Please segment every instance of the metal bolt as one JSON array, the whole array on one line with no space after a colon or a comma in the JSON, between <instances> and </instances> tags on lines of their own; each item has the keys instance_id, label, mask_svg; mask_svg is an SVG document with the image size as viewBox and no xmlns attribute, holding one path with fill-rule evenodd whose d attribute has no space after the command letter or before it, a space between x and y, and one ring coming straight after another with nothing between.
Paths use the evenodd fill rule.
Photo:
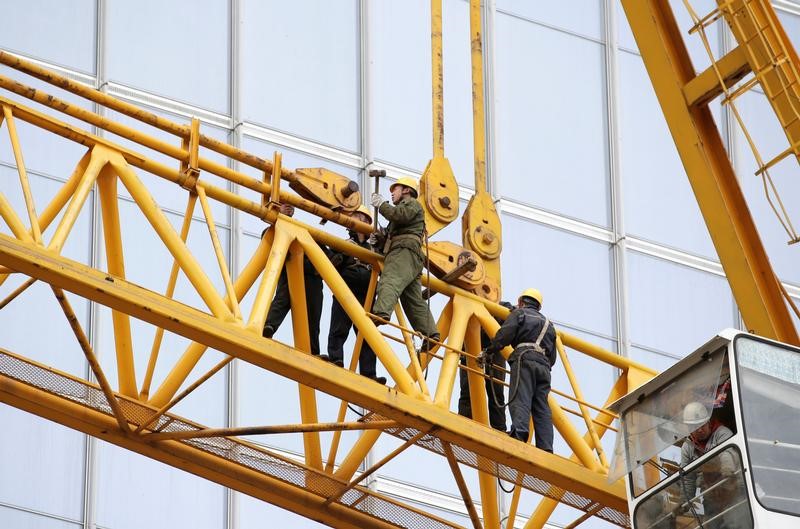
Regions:
<instances>
[{"instance_id":1,"label":"metal bolt","mask_svg":"<svg viewBox=\"0 0 800 529\"><path fill-rule=\"evenodd\" d=\"M449 197L444 196L439 198L439 204L443 207L449 210L451 201L450 201Z\"/></svg>"},{"instance_id":2,"label":"metal bolt","mask_svg":"<svg viewBox=\"0 0 800 529\"><path fill-rule=\"evenodd\" d=\"M350 180L348 184L343 189L342 187L341 193L344 198L348 198L354 193L359 192L359 186L357 182Z\"/></svg>"},{"instance_id":3,"label":"metal bolt","mask_svg":"<svg viewBox=\"0 0 800 529\"><path fill-rule=\"evenodd\" d=\"M485 232L484 231L482 238L482 242L487 245L492 244L495 238L494 234L489 231Z\"/></svg>"}]
</instances>

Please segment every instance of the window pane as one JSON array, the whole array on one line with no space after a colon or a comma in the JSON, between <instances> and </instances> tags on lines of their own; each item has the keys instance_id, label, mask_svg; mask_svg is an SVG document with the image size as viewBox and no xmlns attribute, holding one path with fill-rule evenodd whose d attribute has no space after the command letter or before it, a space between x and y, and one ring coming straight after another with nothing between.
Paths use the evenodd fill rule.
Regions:
<instances>
[{"instance_id":1,"label":"window pane","mask_svg":"<svg viewBox=\"0 0 800 529\"><path fill-rule=\"evenodd\" d=\"M644 345L682 357L687 355L703 344L721 329L734 326L734 307L731 292L725 278L632 251L628 253L629 309L631 340L637 345Z\"/></svg>"},{"instance_id":2,"label":"window pane","mask_svg":"<svg viewBox=\"0 0 800 529\"><path fill-rule=\"evenodd\" d=\"M84 356L71 328L49 285L37 281L0 313L0 326L2 338L2 346L14 352L81 377L85 376L86 365ZM91 195L72 228L61 254L65 257L88 265L90 247ZM29 227L29 221L16 169L0 166L1 190L24 225ZM29 172L28 176L38 215L42 211L64 183ZM88 313L88 304L85 299L71 294L66 294L81 325L86 329ZM23 283L28 277L15 273L0 288L0 299L3 299ZM43 240L49 242L63 216L63 211L43 234ZM5 221L0 219L0 233L11 235ZM47 322L48 332L34 332L40 322Z\"/></svg>"},{"instance_id":3,"label":"window pane","mask_svg":"<svg viewBox=\"0 0 800 529\"><path fill-rule=\"evenodd\" d=\"M497 159L501 194L512 200L531 204L604 226L609 225L609 191L604 64L604 46L507 15L497 14ZM542 82L539 75L543 70L560 82Z\"/></svg>"},{"instance_id":4,"label":"window pane","mask_svg":"<svg viewBox=\"0 0 800 529\"><path fill-rule=\"evenodd\" d=\"M322 2L314 0L282 1L243 0L242 5L242 111L245 119L355 152L359 150L359 56L358 1L344 0L336 2Z\"/></svg>"},{"instance_id":5,"label":"window pane","mask_svg":"<svg viewBox=\"0 0 800 529\"><path fill-rule=\"evenodd\" d=\"M217 529L225 524L225 496L223 487L205 479L195 476L140 455L101 441L97 445L96 519L98 524L116 529L139 529L143 527L190 527L200 529Z\"/></svg>"},{"instance_id":6,"label":"window pane","mask_svg":"<svg viewBox=\"0 0 800 529\"><path fill-rule=\"evenodd\" d=\"M0 480L0 502L14 505L76 520L82 519L83 497L84 455L85 435L6 405L0 407L0 421L3 425L4 434L0 436L0 452L3 456L3 476ZM6 520L14 520L23 515L0 509L0 527L16 528L30 526L2 522ZM46 525L42 519L34 527L59 527Z\"/></svg>"},{"instance_id":7,"label":"window pane","mask_svg":"<svg viewBox=\"0 0 800 529\"><path fill-rule=\"evenodd\" d=\"M237 494L238 516L237 520L239 529L264 529L267 520L269 527L280 527L296 529L320 529L328 527L312 520L243 494Z\"/></svg>"},{"instance_id":8,"label":"window pane","mask_svg":"<svg viewBox=\"0 0 800 529\"><path fill-rule=\"evenodd\" d=\"M678 359L672 357L664 354L648 350L638 347L630 347L630 358L660 372L664 371L676 363ZM686 351L683 353L687 354L692 351Z\"/></svg>"},{"instance_id":9,"label":"window pane","mask_svg":"<svg viewBox=\"0 0 800 529\"><path fill-rule=\"evenodd\" d=\"M156 0L145 0L137 2L108 2L107 7L107 53L108 75L110 80L226 114L229 107L229 2L216 0L175 0L168 2Z\"/></svg>"},{"instance_id":10,"label":"window pane","mask_svg":"<svg viewBox=\"0 0 800 529\"><path fill-rule=\"evenodd\" d=\"M750 146L738 126L736 130L737 169L750 211L754 218L761 239L778 276L787 281L800 284L800 270L796 269L797 257L796 247L787 245L789 238L771 207L764 190L764 184L761 177L754 174L758 168ZM788 147L788 140L765 96L758 91L752 90L737 99L737 106L747 129L760 153L764 162L768 162ZM797 178L798 165L792 156L768 170L793 223L797 226L797 222L800 218L800 183ZM772 201L778 207L775 196L771 194Z\"/></svg>"},{"instance_id":11,"label":"window pane","mask_svg":"<svg viewBox=\"0 0 800 529\"><path fill-rule=\"evenodd\" d=\"M67 2L56 0L31 0L23 2L3 2L4 18L7 22L0 34L0 47L88 73L95 73L95 37L96 17L94 0L78 0Z\"/></svg>"},{"instance_id":12,"label":"window pane","mask_svg":"<svg viewBox=\"0 0 800 529\"><path fill-rule=\"evenodd\" d=\"M638 505L634 516L637 527L662 527L664 522L673 521L683 527L717 527L729 529L749 529L753 527L753 520L744 479L741 457L738 448L732 447L705 461L693 472L684 477L680 477ZM697 480L697 489L686 482Z\"/></svg>"},{"instance_id":13,"label":"window pane","mask_svg":"<svg viewBox=\"0 0 800 529\"><path fill-rule=\"evenodd\" d=\"M572 349L566 348L566 354L579 385L585 401L595 406L602 407L608 399L612 387L617 378L617 369ZM559 330L587 341L592 344L616 353L616 343L603 337L583 332L561 325ZM552 388L574 396L574 392L566 374L560 355L552 370ZM564 438L556 433L555 440L555 453L565 455L572 453ZM613 453L615 432L607 430L602 439L603 445L607 455ZM585 422L582 417L566 412L566 416L570 419L574 427L582 434L587 430ZM577 404L559 395L551 394L563 407L578 410ZM593 418L598 419L598 413L590 408L589 413Z\"/></svg>"},{"instance_id":14,"label":"window pane","mask_svg":"<svg viewBox=\"0 0 800 529\"><path fill-rule=\"evenodd\" d=\"M497 11L505 12L569 30L597 39L603 39L603 2L599 0L564 0L557 2L531 2L527 0L497 0Z\"/></svg>"},{"instance_id":15,"label":"window pane","mask_svg":"<svg viewBox=\"0 0 800 529\"><path fill-rule=\"evenodd\" d=\"M735 341L741 389L741 404L756 495L760 503L768 509L800 515L800 456L797 449L800 444L800 428L797 421L798 415L797 403L800 396L800 354L790 349L740 336Z\"/></svg>"},{"instance_id":16,"label":"window pane","mask_svg":"<svg viewBox=\"0 0 800 529\"><path fill-rule=\"evenodd\" d=\"M544 297L543 312L553 320L565 322L573 326L611 336L615 336L614 303L610 245L595 241L504 213L502 217L504 239L506 243L501 257L503 278L503 298L513 301L526 288L535 287L541 290ZM540 256L534 249L540 249L546 253ZM591 302L578 302L578 300L591 300Z\"/></svg>"},{"instance_id":17,"label":"window pane","mask_svg":"<svg viewBox=\"0 0 800 529\"><path fill-rule=\"evenodd\" d=\"M716 254L687 177L641 59L634 54L620 53L621 127L621 169L624 188L624 208L627 232L637 236L711 258L716 258Z\"/></svg>"},{"instance_id":18,"label":"window pane","mask_svg":"<svg viewBox=\"0 0 800 529\"><path fill-rule=\"evenodd\" d=\"M369 4L370 42L370 80L373 115L370 120L372 149L375 158L421 172L432 156L430 3L423 0L407 0L402 2L373 2ZM445 151L458 182L472 186L474 181L471 64L469 41L469 4L461 0L444 0L443 6L444 115Z\"/></svg>"},{"instance_id":19,"label":"window pane","mask_svg":"<svg viewBox=\"0 0 800 529\"><path fill-rule=\"evenodd\" d=\"M84 526L81 524L68 522L28 512L0 506L0 526L11 528L38 529L77 529Z\"/></svg>"}]
</instances>

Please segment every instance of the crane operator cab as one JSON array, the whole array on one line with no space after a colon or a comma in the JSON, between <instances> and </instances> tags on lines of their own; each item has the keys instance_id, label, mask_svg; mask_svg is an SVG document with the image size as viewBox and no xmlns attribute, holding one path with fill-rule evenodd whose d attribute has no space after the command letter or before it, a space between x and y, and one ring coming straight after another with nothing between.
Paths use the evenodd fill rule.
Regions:
<instances>
[{"instance_id":1,"label":"crane operator cab","mask_svg":"<svg viewBox=\"0 0 800 529\"><path fill-rule=\"evenodd\" d=\"M620 417L620 427L609 477L612 482L625 475L633 529L786 529L800 527L800 349L728 328L699 349L610 406Z\"/></svg>"}]
</instances>

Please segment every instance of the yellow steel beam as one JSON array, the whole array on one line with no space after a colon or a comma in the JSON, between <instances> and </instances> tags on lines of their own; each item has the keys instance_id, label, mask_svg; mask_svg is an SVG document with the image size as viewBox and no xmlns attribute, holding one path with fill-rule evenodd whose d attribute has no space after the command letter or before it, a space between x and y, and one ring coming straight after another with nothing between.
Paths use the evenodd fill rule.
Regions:
<instances>
[{"instance_id":1,"label":"yellow steel beam","mask_svg":"<svg viewBox=\"0 0 800 529\"><path fill-rule=\"evenodd\" d=\"M16 125L13 117L11 108L4 106L2 108L8 131L17 168L21 186L34 240L41 243L41 230L39 225L34 203L26 170L19 140L16 130Z\"/></svg>"},{"instance_id":2,"label":"yellow steel beam","mask_svg":"<svg viewBox=\"0 0 800 529\"><path fill-rule=\"evenodd\" d=\"M6 376L0 376L0 401L17 408L55 422L209 480L303 516L340 529L397 529L398 525L338 502L324 506L325 498L302 486L292 484L241 464L237 464L181 441L149 442L146 436L129 436L120 430L114 417ZM312 481L319 473L298 463L286 460L286 468L295 467L302 469ZM434 516L417 512L441 528L457 526ZM411 507L371 492L371 497L378 497L407 511L414 511ZM280 462L280 456L269 452L269 458Z\"/></svg>"},{"instance_id":3,"label":"yellow steel beam","mask_svg":"<svg viewBox=\"0 0 800 529\"><path fill-rule=\"evenodd\" d=\"M242 331L242 327L234 323L221 320L142 288L47 251L32 244L26 244L5 235L0 235L0 264L67 290L236 357L249 363L311 386L339 398L345 399L421 431L436 427L438 439L456 444L492 461L501 461L508 466L623 512L627 509L625 489L621 483L608 485L603 476L557 456L540 451L488 428L475 428L475 423L438 406L395 391L282 345ZM318 269L320 255L316 255L303 246Z\"/></svg>"},{"instance_id":4,"label":"yellow steel beam","mask_svg":"<svg viewBox=\"0 0 800 529\"><path fill-rule=\"evenodd\" d=\"M295 348L306 354L311 354L311 347L304 275L304 251L298 242L294 242L289 249L289 255L285 266L292 309L291 314ZM301 419L305 423L318 423L318 416L316 394L314 388L299 380L298 387ZM305 432L303 438L305 459L307 465L322 471L322 456L319 432ZM276 229L281 230L280 224Z\"/></svg>"},{"instance_id":5,"label":"yellow steel beam","mask_svg":"<svg viewBox=\"0 0 800 529\"><path fill-rule=\"evenodd\" d=\"M122 279L126 279L124 255L118 199L117 175L106 165L97 178L103 224L103 232L108 273ZM114 338L118 369L118 380L120 393L132 397L137 395L137 388L132 336L129 315L115 310L112 315ZM90 168L95 168L99 158L99 163L105 164L108 158L102 147L95 147L92 151L92 160Z\"/></svg>"},{"instance_id":6,"label":"yellow steel beam","mask_svg":"<svg viewBox=\"0 0 800 529\"><path fill-rule=\"evenodd\" d=\"M188 162L190 154L179 147L142 133L53 96L26 86L0 75L0 86L21 95L127 139L135 143L162 153L176 160ZM60 121L0 96L0 104L12 109L14 116L68 139L90 147L97 144L113 146L113 142L88 133L79 128ZM283 191L280 194L280 202L291 204L312 214L362 233L370 234L373 226L357 220L349 215L338 212L294 194ZM204 157L200 157L197 162L200 169L267 196L271 193L271 186L267 183ZM136 155L129 149L116 146L116 148L131 165L147 170L157 175L171 180L183 186L191 178L180 171L149 160L145 161L141 155ZM283 173L281 177L291 181L293 173L287 171L288 175ZM226 145L214 139L216 146ZM263 162L268 166L271 172L272 162ZM263 167L260 163L253 166Z\"/></svg>"},{"instance_id":7,"label":"yellow steel beam","mask_svg":"<svg viewBox=\"0 0 800 529\"><path fill-rule=\"evenodd\" d=\"M147 366L143 384L139 394L141 400L147 400L149 396L152 379L155 369L163 339L164 331L162 328L157 328L153 340ZM198 196L196 193L189 193L188 199L180 234L180 238L184 243L187 241L189 232L191 225L193 213ZM178 275L179 267L177 260L173 258L173 262L167 284L165 296L171 298L173 297Z\"/></svg>"},{"instance_id":8,"label":"yellow steel beam","mask_svg":"<svg viewBox=\"0 0 800 529\"><path fill-rule=\"evenodd\" d=\"M706 107L688 107L682 88L695 77L694 68L667 0L621 0L624 8L696 198L747 329L757 334L784 342L799 345L800 340L780 289L780 285L772 268L710 110Z\"/></svg>"},{"instance_id":9,"label":"yellow steel beam","mask_svg":"<svg viewBox=\"0 0 800 529\"><path fill-rule=\"evenodd\" d=\"M433 156L426 167L420 180L420 201L426 213L426 228L429 236L433 235L457 218L459 209L458 185L449 161L444 155L444 104L443 71L442 20L442 0L431 0L431 56L432 78L432 120Z\"/></svg>"},{"instance_id":10,"label":"yellow steel beam","mask_svg":"<svg viewBox=\"0 0 800 529\"><path fill-rule=\"evenodd\" d=\"M478 476L484 522L487 529L500 529L500 516L498 507L497 488L495 476L480 470ZM473 371L468 371L468 388L471 406L472 418L483 425L489 426L488 404L485 379ZM466 359L468 367L477 369L478 365L475 357L481 352L480 328L478 322L473 318L465 336L466 349L469 354ZM452 451L449 445L444 445L446 449L446 456L457 481L460 481L457 471L457 464L452 456ZM468 494L465 498L465 503L469 498Z\"/></svg>"},{"instance_id":11,"label":"yellow steel beam","mask_svg":"<svg viewBox=\"0 0 800 529\"><path fill-rule=\"evenodd\" d=\"M683 90L688 106L706 105L724 92L723 86L719 85L721 76L726 88L733 86L746 75L752 71L746 54L743 48L739 46L729 52L712 65L685 84Z\"/></svg>"}]
</instances>

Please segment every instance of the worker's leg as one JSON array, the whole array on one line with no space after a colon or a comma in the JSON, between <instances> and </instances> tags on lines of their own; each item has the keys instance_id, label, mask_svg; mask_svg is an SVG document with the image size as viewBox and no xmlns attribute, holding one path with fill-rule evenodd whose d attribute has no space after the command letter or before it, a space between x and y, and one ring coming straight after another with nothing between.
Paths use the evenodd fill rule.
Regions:
<instances>
[{"instance_id":1,"label":"worker's leg","mask_svg":"<svg viewBox=\"0 0 800 529\"><path fill-rule=\"evenodd\" d=\"M366 340L362 340L361 351L359 357L359 373L370 378L376 378L377 374L376 369L377 358L374 352ZM366 300L370 280L369 276L361 277L359 281L354 281L353 293L358 301L363 306Z\"/></svg>"},{"instance_id":2,"label":"worker's leg","mask_svg":"<svg viewBox=\"0 0 800 529\"><path fill-rule=\"evenodd\" d=\"M438 331L427 302L422 296L422 288L420 279L423 263L423 259L420 253L410 249L402 249L402 259L406 264L404 271L407 282L400 295L401 304L412 328L428 337L438 337Z\"/></svg>"},{"instance_id":3,"label":"worker's leg","mask_svg":"<svg viewBox=\"0 0 800 529\"><path fill-rule=\"evenodd\" d=\"M402 306L412 328L424 335L438 340L439 335L437 327L426 301L422 296L422 289L420 279L417 277L409 284L401 294L400 298Z\"/></svg>"},{"instance_id":4,"label":"worker's leg","mask_svg":"<svg viewBox=\"0 0 800 529\"><path fill-rule=\"evenodd\" d=\"M343 363L344 360L343 347L349 333L352 323L349 317L338 301L334 296L332 302L329 332L327 342L327 351L330 360L335 363Z\"/></svg>"},{"instance_id":5,"label":"worker's leg","mask_svg":"<svg viewBox=\"0 0 800 529\"><path fill-rule=\"evenodd\" d=\"M373 313L388 320L401 294L409 284L416 276L410 268L415 266L412 252L403 248L396 248L386 255L384 261L384 267L377 286L377 294L373 309Z\"/></svg>"},{"instance_id":6,"label":"worker's leg","mask_svg":"<svg viewBox=\"0 0 800 529\"><path fill-rule=\"evenodd\" d=\"M551 374L550 369L541 362L536 362L533 371L536 377L535 390L533 398L533 411L532 409L536 447L552 453L554 436L551 411L548 402L548 397L551 385Z\"/></svg>"},{"instance_id":7,"label":"worker's leg","mask_svg":"<svg viewBox=\"0 0 800 529\"><path fill-rule=\"evenodd\" d=\"M511 374L510 381L509 410L512 423L511 436L526 443L529 433L529 423L531 415L531 407L536 381L529 365L530 361L514 352L510 358Z\"/></svg>"},{"instance_id":8,"label":"worker's leg","mask_svg":"<svg viewBox=\"0 0 800 529\"><path fill-rule=\"evenodd\" d=\"M305 282L306 296L307 314L311 349L311 353L317 357L320 353L320 345L319 341L320 327L320 322L322 314L323 299L322 284L322 279L319 275L313 274L307 274L304 276Z\"/></svg>"},{"instance_id":9,"label":"worker's leg","mask_svg":"<svg viewBox=\"0 0 800 529\"><path fill-rule=\"evenodd\" d=\"M459 369L459 380L460 388L458 404L458 414L468 418L472 418L471 405L471 399L469 391L468 378L468 372L464 369ZM460 361L461 366L466 365L466 359L462 354Z\"/></svg>"},{"instance_id":10,"label":"worker's leg","mask_svg":"<svg viewBox=\"0 0 800 529\"><path fill-rule=\"evenodd\" d=\"M506 424L504 386L501 382L493 382L487 379L486 386L490 424L495 429L506 432ZM495 356L501 359L493 362L501 362L504 364L492 363L488 372L492 378L502 382L505 378L505 373L503 369L505 362L499 352Z\"/></svg>"},{"instance_id":11,"label":"worker's leg","mask_svg":"<svg viewBox=\"0 0 800 529\"><path fill-rule=\"evenodd\" d=\"M289 312L291 305L286 271L284 267L281 273L277 284L275 294L270 306L263 331L263 336L271 339L273 335L277 330Z\"/></svg>"}]
</instances>

